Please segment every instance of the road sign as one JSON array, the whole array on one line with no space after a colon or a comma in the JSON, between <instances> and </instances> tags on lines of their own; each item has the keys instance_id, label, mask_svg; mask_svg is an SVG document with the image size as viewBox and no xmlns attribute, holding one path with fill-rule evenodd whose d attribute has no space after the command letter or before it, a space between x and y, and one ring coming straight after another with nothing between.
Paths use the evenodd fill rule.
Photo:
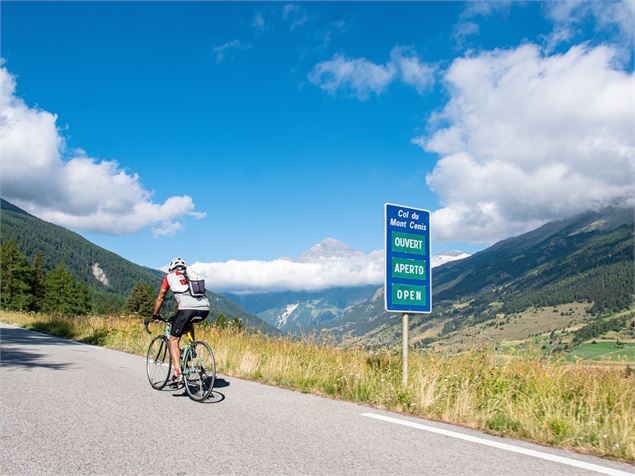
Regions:
<instances>
[{"instance_id":1,"label":"road sign","mask_svg":"<svg viewBox=\"0 0 635 476\"><path fill-rule=\"evenodd\" d=\"M415 313L431 313L430 231L430 211L386 203L385 208L385 248L386 262L385 285L385 309L390 312Z\"/></svg>"}]
</instances>

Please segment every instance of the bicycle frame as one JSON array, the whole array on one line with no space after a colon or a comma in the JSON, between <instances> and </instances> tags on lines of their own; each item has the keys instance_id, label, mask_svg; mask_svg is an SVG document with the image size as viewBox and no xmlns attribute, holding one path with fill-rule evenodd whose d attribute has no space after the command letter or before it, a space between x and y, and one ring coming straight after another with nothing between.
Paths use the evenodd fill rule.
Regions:
<instances>
[{"instance_id":1,"label":"bicycle frame","mask_svg":"<svg viewBox=\"0 0 635 476\"><path fill-rule=\"evenodd\" d=\"M185 336L185 345L182 350L180 358L181 362L181 371L186 374L186 362L185 360L187 353L193 342L194 338L190 330L189 329ZM165 335L169 342L171 335L171 322L166 322L165 331Z\"/></svg>"}]
</instances>

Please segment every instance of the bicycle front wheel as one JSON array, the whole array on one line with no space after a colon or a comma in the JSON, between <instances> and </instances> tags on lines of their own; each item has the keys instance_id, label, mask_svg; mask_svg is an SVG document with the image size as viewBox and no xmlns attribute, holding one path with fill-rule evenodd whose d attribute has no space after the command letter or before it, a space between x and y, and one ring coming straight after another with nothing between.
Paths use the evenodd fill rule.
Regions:
<instances>
[{"instance_id":1,"label":"bicycle front wheel","mask_svg":"<svg viewBox=\"0 0 635 476\"><path fill-rule=\"evenodd\" d=\"M213 390L216 374L215 359L211 348L205 341L196 341L190 347L187 352L184 360L185 364L183 371L186 392L191 399L197 401L203 401L209 397Z\"/></svg>"},{"instance_id":2,"label":"bicycle front wheel","mask_svg":"<svg viewBox=\"0 0 635 476\"><path fill-rule=\"evenodd\" d=\"M169 378L172 365L170 355L169 344L168 339L164 336L157 336L151 341L147 352L146 367L148 379L152 387L157 390L161 390L166 384Z\"/></svg>"}]
</instances>

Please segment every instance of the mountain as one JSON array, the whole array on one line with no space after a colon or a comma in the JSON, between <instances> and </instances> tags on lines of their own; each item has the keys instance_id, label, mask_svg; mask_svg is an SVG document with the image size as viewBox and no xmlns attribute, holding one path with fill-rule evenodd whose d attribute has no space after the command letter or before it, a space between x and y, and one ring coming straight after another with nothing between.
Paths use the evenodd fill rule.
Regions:
<instances>
[{"instance_id":1,"label":"mountain","mask_svg":"<svg viewBox=\"0 0 635 476\"><path fill-rule=\"evenodd\" d=\"M62 260L76 278L87 284L93 292L96 307L101 310L117 308L122 304L136 283L140 282L150 285L158 290L164 275L161 271L138 265L92 243L76 233L38 218L3 199L0 199L0 242L14 240L31 261L37 253L42 253L45 267L49 271ZM278 332L257 317L222 295L209 293L211 306L210 317L214 318L221 314L230 319L238 317L248 326L257 328L274 333Z\"/></svg>"},{"instance_id":2,"label":"mountain","mask_svg":"<svg viewBox=\"0 0 635 476\"><path fill-rule=\"evenodd\" d=\"M431 267L434 268L438 267L446 263L463 259L467 258L471 255L462 251L454 250L441 253L432 257L431 262Z\"/></svg>"},{"instance_id":3,"label":"mountain","mask_svg":"<svg viewBox=\"0 0 635 476\"><path fill-rule=\"evenodd\" d=\"M635 246L634 232L635 210L631 208L608 208L598 211L584 213L568 219L550 222L531 232L501 241L486 249L467 258L447 263L433 270L433 313L427 317L416 317L411 321L413 340L438 340L458 336L456 340L475 341L476 332L497 339L489 330L516 327L518 337L553 330L556 324L561 328L629 308L634 302ZM347 310L330 324L328 329L337 340L373 345L395 344L401 338L400 321L384 311L383 288L379 288L373 297Z\"/></svg>"},{"instance_id":4,"label":"mountain","mask_svg":"<svg viewBox=\"0 0 635 476\"><path fill-rule=\"evenodd\" d=\"M300 262L312 262L316 260L332 258L346 258L356 256L361 256L363 253L354 249L350 246L335 239L328 237L317 244L302 254L297 260Z\"/></svg>"},{"instance_id":5,"label":"mountain","mask_svg":"<svg viewBox=\"0 0 635 476\"><path fill-rule=\"evenodd\" d=\"M365 286L338 287L319 291L297 291L238 294L225 294L230 298L257 315L271 325L284 332L302 336L333 324L344 318L353 307L373 297L377 288L376 284ZM364 257L363 253L340 241L327 237L295 259L285 258L293 261L307 263L319 263L329 260L336 261L340 259L345 260L349 258ZM467 258L469 254L459 251L450 251L432 258L432 266L434 267L446 262Z\"/></svg>"},{"instance_id":6,"label":"mountain","mask_svg":"<svg viewBox=\"0 0 635 476\"><path fill-rule=\"evenodd\" d=\"M333 288L321 291L295 291L260 293L238 295L234 294L225 294L231 299L235 301L281 331L301 335L324 326L341 315L345 310L371 297L375 291L376 285L355 287Z\"/></svg>"}]
</instances>

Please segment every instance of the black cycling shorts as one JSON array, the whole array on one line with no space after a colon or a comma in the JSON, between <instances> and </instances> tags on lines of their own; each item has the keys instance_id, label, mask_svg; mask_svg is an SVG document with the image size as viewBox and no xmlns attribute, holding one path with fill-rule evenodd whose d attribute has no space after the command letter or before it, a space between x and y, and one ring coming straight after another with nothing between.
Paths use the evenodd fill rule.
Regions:
<instances>
[{"instance_id":1,"label":"black cycling shorts","mask_svg":"<svg viewBox=\"0 0 635 476\"><path fill-rule=\"evenodd\" d=\"M175 337L180 337L185 333L192 329L192 324L204 320L210 312L207 310L194 309L196 310L178 310L176 315L172 319L171 335Z\"/></svg>"}]
</instances>

